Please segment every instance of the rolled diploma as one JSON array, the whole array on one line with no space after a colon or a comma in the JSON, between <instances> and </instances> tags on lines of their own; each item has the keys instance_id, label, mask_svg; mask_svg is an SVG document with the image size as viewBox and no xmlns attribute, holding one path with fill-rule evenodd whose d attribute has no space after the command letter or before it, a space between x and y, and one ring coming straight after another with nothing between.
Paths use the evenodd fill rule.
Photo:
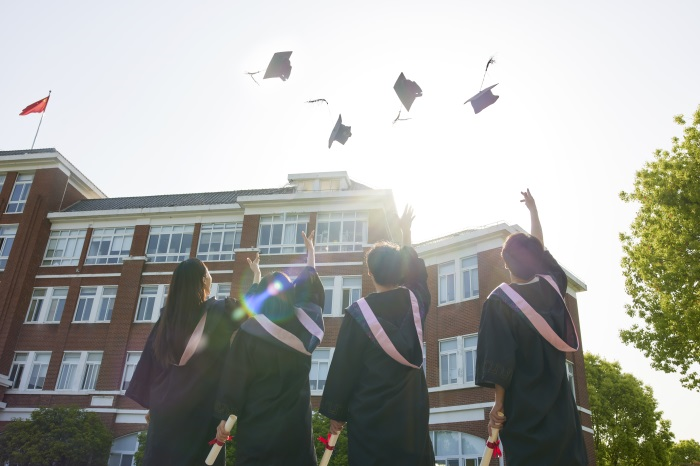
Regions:
<instances>
[{"instance_id":1,"label":"rolled diploma","mask_svg":"<svg viewBox=\"0 0 700 466\"><path fill-rule=\"evenodd\" d=\"M206 464L210 466L213 465L222 447L222 445L214 444L211 449L205 461ZM231 431L238 417L234 415L230 415L227 420L225 424L225 430L229 432Z\"/></svg>"},{"instance_id":2,"label":"rolled diploma","mask_svg":"<svg viewBox=\"0 0 700 466\"><path fill-rule=\"evenodd\" d=\"M480 466L487 466L492 458L493 450L486 445L481 461ZM489 442L494 443L498 439L499 429L493 428L491 430L491 434L488 440ZM503 414L499 412L498 414L502 416Z\"/></svg>"},{"instance_id":3,"label":"rolled diploma","mask_svg":"<svg viewBox=\"0 0 700 466\"><path fill-rule=\"evenodd\" d=\"M327 449L325 449L320 464L319 462L319 466L327 466L331 457L333 450ZM335 446L338 438L338 434L332 434L329 439L328 444L328 446L333 447Z\"/></svg>"}]
</instances>

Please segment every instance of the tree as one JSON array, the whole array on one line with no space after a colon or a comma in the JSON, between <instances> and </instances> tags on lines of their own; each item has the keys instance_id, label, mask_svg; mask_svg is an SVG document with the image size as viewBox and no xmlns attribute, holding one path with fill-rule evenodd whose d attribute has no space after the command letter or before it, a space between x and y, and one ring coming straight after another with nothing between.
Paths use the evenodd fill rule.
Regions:
<instances>
[{"instance_id":1,"label":"tree","mask_svg":"<svg viewBox=\"0 0 700 466\"><path fill-rule=\"evenodd\" d=\"M327 437L330 426L330 420L318 412L314 412L312 416L312 420L313 436L315 441L317 457L320 462L325 449L325 445L318 441L318 437ZM348 466L347 429L347 425L341 432L334 449L328 466Z\"/></svg>"},{"instance_id":2,"label":"tree","mask_svg":"<svg viewBox=\"0 0 700 466\"><path fill-rule=\"evenodd\" d=\"M112 436L96 414L76 408L58 407L54 408L40 408L32 413L29 420L14 419L8 424L0 438L0 461L16 464L49 465L54 466L78 466L103 465L107 463L112 442Z\"/></svg>"},{"instance_id":3,"label":"tree","mask_svg":"<svg viewBox=\"0 0 700 466\"><path fill-rule=\"evenodd\" d=\"M690 440L682 440L675 444L673 446L671 450L671 457L670 466L685 466L700 465L700 443L692 439Z\"/></svg>"},{"instance_id":4,"label":"tree","mask_svg":"<svg viewBox=\"0 0 700 466\"><path fill-rule=\"evenodd\" d=\"M668 372L680 372L682 386L700 391L700 375L698 371L700 360L700 105L694 115L692 125L685 127L683 140L673 137L671 151L656 149L654 160L645 164L644 168L636 173L633 192L619 194L624 202L639 202L639 209L628 234L620 234L624 253L622 264L626 280L626 290L633 302L626 306L628 315L642 320L620 333L622 341L640 349L651 362L652 367ZM674 117L677 124L686 125L683 115Z\"/></svg>"},{"instance_id":5,"label":"tree","mask_svg":"<svg viewBox=\"0 0 700 466\"><path fill-rule=\"evenodd\" d=\"M601 466L621 466L625 465L664 466L668 464L669 454L673 439L669 421L662 419L662 412L657 411L657 402L654 397L652 389L630 374L622 372L618 362L609 362L596 355L586 353L584 357L592 417L597 463Z\"/></svg>"}]
</instances>

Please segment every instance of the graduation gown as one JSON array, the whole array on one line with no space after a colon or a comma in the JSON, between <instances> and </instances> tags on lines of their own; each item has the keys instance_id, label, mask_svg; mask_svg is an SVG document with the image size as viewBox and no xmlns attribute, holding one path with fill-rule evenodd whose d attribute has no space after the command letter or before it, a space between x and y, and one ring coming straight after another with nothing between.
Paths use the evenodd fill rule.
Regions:
<instances>
[{"instance_id":1,"label":"graduation gown","mask_svg":"<svg viewBox=\"0 0 700 466\"><path fill-rule=\"evenodd\" d=\"M507 420L500 434L506 460L510 466L533 465L560 465L575 466L588 464L578 411L567 377L564 352L557 349L542 336L522 313L515 310L508 304L508 298L495 290L485 302L482 310L477 349L476 385L493 388L496 383L505 388L504 411ZM577 349L578 342L570 316L560 295L542 276L526 284L511 284L512 289L524 298L545 321L558 337ZM545 251L546 274L552 277L562 296L566 293L567 279L566 274L549 252Z\"/></svg>"},{"instance_id":2,"label":"graduation gown","mask_svg":"<svg viewBox=\"0 0 700 466\"><path fill-rule=\"evenodd\" d=\"M314 268L307 266L295 281L295 306L275 315L265 306L245 323L235 337L228 355L215 406L216 416L222 421L232 414L237 415L236 452L236 465L274 466L279 465L307 466L317 464L312 431L309 376L311 365L311 354L323 337L322 307L324 303L324 292L322 284ZM247 296L258 294L257 285L253 285Z\"/></svg>"},{"instance_id":3,"label":"graduation gown","mask_svg":"<svg viewBox=\"0 0 700 466\"><path fill-rule=\"evenodd\" d=\"M125 395L150 410L150 420L143 462L145 466L173 465L178 466L202 465L211 448L208 442L214 437L219 420L211 416L219 381L232 335L241 322L233 318L233 312L239 305L234 299L217 300L211 297L201 308L207 313L201 345L184 366L170 365L164 366L155 360L153 350L155 331L161 321L158 321L151 332ZM216 465L225 465L225 456L222 452L217 458Z\"/></svg>"},{"instance_id":4,"label":"graduation gown","mask_svg":"<svg viewBox=\"0 0 700 466\"><path fill-rule=\"evenodd\" d=\"M423 352L413 315L409 290L414 294L419 308L421 329L430 305L430 295L427 285L427 274L424 263L411 247L404 247L401 252L410 263L403 287L386 292L369 294L365 299L382 328L401 357L416 367L410 367L398 362L383 349L372 332L357 302L348 307L339 332L336 346L319 410L326 417L348 423L348 464L359 466L387 465L416 466L435 466L432 444L429 437L429 404L426 380L422 368Z\"/></svg>"}]
</instances>

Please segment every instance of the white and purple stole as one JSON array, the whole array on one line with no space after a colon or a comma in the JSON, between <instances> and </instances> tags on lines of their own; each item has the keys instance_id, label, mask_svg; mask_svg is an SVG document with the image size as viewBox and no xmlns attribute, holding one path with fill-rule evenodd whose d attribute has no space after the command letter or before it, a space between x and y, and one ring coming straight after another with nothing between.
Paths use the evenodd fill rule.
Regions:
<instances>
[{"instance_id":1,"label":"white and purple stole","mask_svg":"<svg viewBox=\"0 0 700 466\"><path fill-rule=\"evenodd\" d=\"M550 275L536 275L542 278L553 287L561 299L567 314L567 320L565 326L564 334L565 341L555 332L542 316L519 294L509 284L503 283L491 293L500 297L510 308L524 316L532 325L537 332L548 342L558 350L562 352L576 352L579 348L579 338L573 320L563 297L555 281Z\"/></svg>"},{"instance_id":2,"label":"white and purple stole","mask_svg":"<svg viewBox=\"0 0 700 466\"><path fill-rule=\"evenodd\" d=\"M271 336L287 346L303 354L311 356L311 352L307 348L300 338L276 324L263 314L257 314L251 318L258 323L262 329L266 331ZM318 342L322 341L324 334L324 330L302 309L295 307L294 312L296 318L307 331L312 335L317 338Z\"/></svg>"},{"instance_id":3,"label":"white and purple stole","mask_svg":"<svg viewBox=\"0 0 700 466\"><path fill-rule=\"evenodd\" d=\"M399 363L412 368L419 369L423 365L417 366L409 362L400 354L379 322L376 316L365 299L361 298L354 303L359 307L360 314L352 313L353 316L363 328L365 325L371 333L371 337L382 349L387 355ZM420 311L417 299L413 292L407 289L410 296L414 324L418 338L418 343L422 352L423 344L423 335Z\"/></svg>"}]
</instances>

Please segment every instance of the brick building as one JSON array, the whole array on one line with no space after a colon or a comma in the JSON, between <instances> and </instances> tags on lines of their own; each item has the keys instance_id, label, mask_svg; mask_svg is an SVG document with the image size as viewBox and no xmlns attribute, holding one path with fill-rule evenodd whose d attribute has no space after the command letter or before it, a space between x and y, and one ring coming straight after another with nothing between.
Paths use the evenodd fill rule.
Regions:
<instances>
[{"instance_id":1,"label":"brick building","mask_svg":"<svg viewBox=\"0 0 700 466\"><path fill-rule=\"evenodd\" d=\"M375 241L400 239L392 191L372 189L350 179L345 172L290 174L284 187L223 192L108 198L55 149L0 152L0 429L13 418L27 418L36 407L73 405L97 412L115 436L109 465L131 464L138 431L143 430L145 409L123 396L140 353L167 294L171 274L178 262L191 256L205 260L213 278L212 294L220 297L245 292L253 279L245 259L260 252L262 272L282 269L294 278L306 261L300 231L316 230L317 269L326 290L325 320L327 336L314 353L310 381L314 406L319 403L345 306L374 289L363 265L364 253ZM474 386L475 347L481 306L491 290L507 278L499 253L504 238L521 227L501 223L432 240L415 246L428 267L433 303L425 328L426 375L430 393L431 427L438 463L453 466L473 466L484 447L487 415L493 403L493 391ZM566 365L581 414L589 455L594 458L591 424L582 353L578 351ZM585 291L585 284L569 273L568 305L578 326L576 292Z\"/></svg>"}]
</instances>

